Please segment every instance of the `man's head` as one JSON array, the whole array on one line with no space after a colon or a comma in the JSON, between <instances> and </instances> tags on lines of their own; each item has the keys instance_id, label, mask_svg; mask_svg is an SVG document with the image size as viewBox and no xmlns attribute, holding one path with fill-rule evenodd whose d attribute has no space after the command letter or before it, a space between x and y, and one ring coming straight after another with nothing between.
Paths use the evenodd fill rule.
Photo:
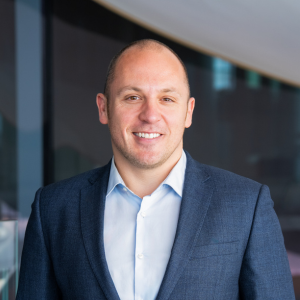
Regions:
<instances>
[{"instance_id":1,"label":"man's head","mask_svg":"<svg viewBox=\"0 0 300 300\"><path fill-rule=\"evenodd\" d=\"M170 51L178 60L181 64L185 74L186 80L187 85L190 92L190 90L188 76L186 68L183 62L177 54L170 48L166 45L158 41L149 39L144 39L142 40L134 41L123 48L114 56L109 65L107 74L104 86L104 94L106 97L108 101L109 97L109 94L111 82L114 80L116 67L117 63L121 57L123 53L124 53L129 49L134 47L141 50L146 48L156 50L162 49L164 48Z\"/></svg>"},{"instance_id":2,"label":"man's head","mask_svg":"<svg viewBox=\"0 0 300 300\"><path fill-rule=\"evenodd\" d=\"M97 101L100 122L108 125L110 130L114 155L116 160L122 160L138 168L147 169L158 167L169 159L179 159L182 150L184 129L190 127L194 105L194 98L190 98L188 81L185 67L182 62L174 52L164 45L156 41L150 40L143 40L132 44L121 51L119 55L112 61L107 78L105 94L97 94Z\"/></svg>"}]
</instances>

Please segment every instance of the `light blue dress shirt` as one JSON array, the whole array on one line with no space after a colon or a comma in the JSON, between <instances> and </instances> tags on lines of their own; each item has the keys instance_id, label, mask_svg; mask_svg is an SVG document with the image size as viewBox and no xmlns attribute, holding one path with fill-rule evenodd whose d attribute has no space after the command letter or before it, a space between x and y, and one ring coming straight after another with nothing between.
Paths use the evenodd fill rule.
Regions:
<instances>
[{"instance_id":1,"label":"light blue dress shirt","mask_svg":"<svg viewBox=\"0 0 300 300\"><path fill-rule=\"evenodd\" d=\"M104 222L104 245L106 258L109 270L115 286L121 300L154 300L159 290L170 256L175 236L180 208L186 167L186 156L183 150L181 158L161 185L150 195L140 198L127 188L118 171L115 166L114 160L112 160L106 199Z\"/></svg>"}]
</instances>

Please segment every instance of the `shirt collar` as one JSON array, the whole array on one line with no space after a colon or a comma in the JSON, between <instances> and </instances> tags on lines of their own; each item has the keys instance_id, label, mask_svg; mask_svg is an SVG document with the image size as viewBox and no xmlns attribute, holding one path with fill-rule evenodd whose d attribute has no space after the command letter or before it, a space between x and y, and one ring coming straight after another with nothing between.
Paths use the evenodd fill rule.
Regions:
<instances>
[{"instance_id":1,"label":"shirt collar","mask_svg":"<svg viewBox=\"0 0 300 300\"><path fill-rule=\"evenodd\" d=\"M165 180L164 180L163 184L168 185L173 188L174 191L181 197L182 197L183 188L184 184L185 173L186 167L186 155L184 151L182 151L182 154L180 159L177 163L173 168Z\"/></svg>"},{"instance_id":2,"label":"shirt collar","mask_svg":"<svg viewBox=\"0 0 300 300\"><path fill-rule=\"evenodd\" d=\"M125 184L116 167L114 161L114 157L113 157L111 162L111 166L108 185L106 196L107 197L118 184L125 186Z\"/></svg>"},{"instance_id":3,"label":"shirt collar","mask_svg":"<svg viewBox=\"0 0 300 300\"><path fill-rule=\"evenodd\" d=\"M181 198L184 184L185 173L186 167L186 155L184 151L182 151L182 153L181 157L177 163L173 168L167 177L160 186L165 185L169 185ZM124 186L126 186L117 169L114 162L114 157L113 157L111 162L111 166L108 185L106 196L107 197L118 184L120 184Z\"/></svg>"}]
</instances>

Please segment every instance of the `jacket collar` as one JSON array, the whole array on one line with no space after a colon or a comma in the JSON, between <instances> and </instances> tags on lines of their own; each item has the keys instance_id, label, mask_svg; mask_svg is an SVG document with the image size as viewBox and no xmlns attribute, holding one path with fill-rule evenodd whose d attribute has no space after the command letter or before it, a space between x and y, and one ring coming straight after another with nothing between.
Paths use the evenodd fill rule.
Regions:
<instances>
[{"instance_id":1,"label":"jacket collar","mask_svg":"<svg viewBox=\"0 0 300 300\"><path fill-rule=\"evenodd\" d=\"M173 246L165 274L159 291L156 300L164 300L168 299L172 292L185 267L189 260L195 243L200 233L210 202L215 186L213 181L207 171L205 166L197 162L186 152L187 158L187 163L184 187L177 229Z\"/></svg>"},{"instance_id":2,"label":"jacket collar","mask_svg":"<svg viewBox=\"0 0 300 300\"><path fill-rule=\"evenodd\" d=\"M100 168L98 172L89 179L91 185L81 190L80 208L81 212L81 227L84 244L90 265L95 275L100 286L108 300L120 300L111 277L109 271L105 256L103 236L104 222L104 213L106 194L111 163L109 162L106 166Z\"/></svg>"}]
</instances>

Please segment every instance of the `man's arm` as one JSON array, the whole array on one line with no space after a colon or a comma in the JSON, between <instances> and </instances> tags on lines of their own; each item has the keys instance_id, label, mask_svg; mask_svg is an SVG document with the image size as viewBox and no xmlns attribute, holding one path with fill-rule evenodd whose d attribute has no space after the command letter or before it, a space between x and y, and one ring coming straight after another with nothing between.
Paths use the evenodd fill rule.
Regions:
<instances>
[{"instance_id":1,"label":"man's arm","mask_svg":"<svg viewBox=\"0 0 300 300\"><path fill-rule=\"evenodd\" d=\"M260 299L265 300L269 299L288 300L295 300L293 285L290 270L283 238L279 222L273 207L273 202L270 196L269 190L267 186L262 186L257 201L256 208L253 220L252 227L242 265L239 284L240 286L240 294L242 299L256 300Z\"/></svg>"},{"instance_id":2,"label":"man's arm","mask_svg":"<svg viewBox=\"0 0 300 300\"><path fill-rule=\"evenodd\" d=\"M40 215L40 196L42 189L39 189L36 194L35 200L32 206L32 210L27 227L22 255L19 283L17 296L16 300L41 300L54 299L58 300L62 298L56 281L52 264L45 242L44 237Z\"/></svg>"}]
</instances>

